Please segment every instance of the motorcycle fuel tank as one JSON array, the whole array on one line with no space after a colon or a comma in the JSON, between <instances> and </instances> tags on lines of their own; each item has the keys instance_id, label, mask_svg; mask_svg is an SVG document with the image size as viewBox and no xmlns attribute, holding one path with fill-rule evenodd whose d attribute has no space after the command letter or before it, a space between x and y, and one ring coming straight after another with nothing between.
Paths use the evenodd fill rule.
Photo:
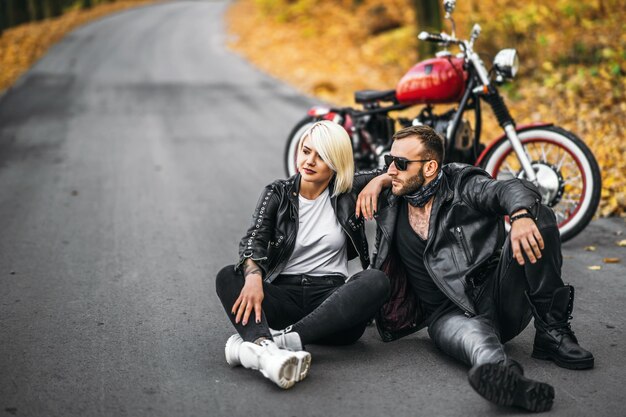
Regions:
<instances>
[{"instance_id":1,"label":"motorcycle fuel tank","mask_svg":"<svg viewBox=\"0 0 626 417\"><path fill-rule=\"evenodd\" d=\"M463 69L464 63L462 58L448 57L441 57L427 60L421 62L412 67L399 82L396 88L396 95L399 102L403 104L421 104L452 103L460 100L465 90L468 73Z\"/></svg>"}]
</instances>

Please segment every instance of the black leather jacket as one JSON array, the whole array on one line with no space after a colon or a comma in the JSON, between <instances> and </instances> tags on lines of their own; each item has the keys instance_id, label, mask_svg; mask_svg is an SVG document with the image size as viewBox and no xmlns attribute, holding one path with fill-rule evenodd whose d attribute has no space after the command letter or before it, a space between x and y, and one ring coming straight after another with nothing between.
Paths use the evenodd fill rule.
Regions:
<instances>
[{"instance_id":1,"label":"black leather jacket","mask_svg":"<svg viewBox=\"0 0 626 417\"><path fill-rule=\"evenodd\" d=\"M239 245L239 261L236 266L237 270L241 267L247 258L251 258L262 269L264 280L268 282L272 281L279 275L286 265L294 249L299 222L298 212L299 208L298 198L301 178L299 173L288 179L277 180L265 187L259 199L252 218L252 223ZM338 220L348 238L348 260L359 256L363 269L367 268L369 264L369 252L362 219L355 216L356 197L365 185L380 172L377 171L355 173L352 191L330 199ZM334 185L334 178L329 185L329 191L332 196Z\"/></svg>"},{"instance_id":2,"label":"black leather jacket","mask_svg":"<svg viewBox=\"0 0 626 417\"><path fill-rule=\"evenodd\" d=\"M503 217L526 207L536 217L540 194L530 182L515 179L504 181L493 180L484 170L467 165L454 163L443 167L442 183L434 198L430 219L428 240L424 255L424 263L434 282L444 294L469 316L477 314L474 302L475 289L495 269L506 236ZM413 293L407 286L406 277L393 249L394 230L400 201L388 188L380 195L377 221L376 250L371 263L373 268L384 270L390 280L392 290L390 299L377 316L377 326L383 340L390 341L411 333L423 327L424 321Z\"/></svg>"}]
</instances>

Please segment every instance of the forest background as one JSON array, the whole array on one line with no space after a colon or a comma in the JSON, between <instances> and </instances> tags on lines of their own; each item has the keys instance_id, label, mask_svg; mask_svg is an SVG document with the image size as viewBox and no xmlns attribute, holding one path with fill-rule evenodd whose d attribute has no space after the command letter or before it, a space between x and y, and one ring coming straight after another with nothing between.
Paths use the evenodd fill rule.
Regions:
<instances>
[{"instance_id":1,"label":"forest background","mask_svg":"<svg viewBox=\"0 0 626 417\"><path fill-rule=\"evenodd\" d=\"M520 72L514 81L503 86L512 115L518 123L549 121L574 132L584 140L593 151L600 165L603 180L602 199L598 214L602 216L617 215L626 216L626 24L626 2L619 0L556 0L549 2L538 0L458 0L454 16L457 26L457 37L468 38L473 23L479 23L483 29L475 47L485 62L490 63L499 50L508 47L516 48L520 56ZM432 55L419 56L416 4L423 0L240 0L231 9L228 17L230 30L234 35L232 46L264 71L286 81L305 93L336 105L354 105L353 94L358 89L392 89L408 69L417 62ZM501 130L488 110L482 138L487 141L498 136ZM450 25L444 24L443 29L450 33Z\"/></svg>"},{"instance_id":2,"label":"forest background","mask_svg":"<svg viewBox=\"0 0 626 417\"><path fill-rule=\"evenodd\" d=\"M11 86L40 58L45 54L49 47L59 41L67 33L83 24L114 12L148 3L154 3L154 0L0 0L0 93Z\"/></svg>"},{"instance_id":3,"label":"forest background","mask_svg":"<svg viewBox=\"0 0 626 417\"><path fill-rule=\"evenodd\" d=\"M602 198L598 216L626 215L626 3L621 0L556 0L549 2L534 0L458 0L455 14L458 36L466 38L473 23L479 23L483 30L476 47L484 61L490 62L497 51L506 47L516 47L521 59L521 70L515 81L503 87L512 114L518 123L547 120L574 132L588 144L599 162L603 180ZM360 89L392 89L404 73L418 61L429 57L425 51L418 53L417 22L423 23L415 11L421 0L238 0L229 8L228 19L232 47L263 70L289 83L304 93L336 105L353 105L353 92ZM21 75L66 33L84 23L119 10L155 1L151 0L0 0L0 92L14 85ZM493 117L488 117L483 136L484 140L498 136L499 128Z\"/></svg>"}]
</instances>

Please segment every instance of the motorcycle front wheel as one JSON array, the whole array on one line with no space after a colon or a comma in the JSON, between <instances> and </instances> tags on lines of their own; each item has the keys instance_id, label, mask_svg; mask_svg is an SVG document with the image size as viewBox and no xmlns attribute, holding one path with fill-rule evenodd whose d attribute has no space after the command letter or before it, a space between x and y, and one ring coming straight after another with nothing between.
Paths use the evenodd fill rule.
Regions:
<instances>
[{"instance_id":1,"label":"motorcycle front wheel","mask_svg":"<svg viewBox=\"0 0 626 417\"><path fill-rule=\"evenodd\" d=\"M303 119L297 123L288 136L284 156L284 167L287 177L290 177L297 172L296 162L298 149L298 144L300 139L306 130L319 119L310 116Z\"/></svg>"},{"instance_id":2,"label":"motorcycle front wheel","mask_svg":"<svg viewBox=\"0 0 626 417\"><path fill-rule=\"evenodd\" d=\"M552 208L556 216L562 241L567 241L582 231L591 220L598 207L601 193L601 179L599 167L592 153L582 140L572 133L555 126L532 128L517 133L536 173L543 204ZM508 138L504 137L495 144L480 165L496 179L502 180L526 177Z\"/></svg>"}]
</instances>

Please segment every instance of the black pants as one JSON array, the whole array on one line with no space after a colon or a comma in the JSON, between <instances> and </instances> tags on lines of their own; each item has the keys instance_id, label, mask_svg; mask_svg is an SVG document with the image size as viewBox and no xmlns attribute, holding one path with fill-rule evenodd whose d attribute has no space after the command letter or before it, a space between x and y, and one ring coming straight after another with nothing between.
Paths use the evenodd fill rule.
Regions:
<instances>
[{"instance_id":1,"label":"black pants","mask_svg":"<svg viewBox=\"0 0 626 417\"><path fill-rule=\"evenodd\" d=\"M321 277L299 276L279 276L271 283L263 282L264 299L262 303L262 321L257 324L254 319L254 311L246 326L235 322L235 316L231 314L231 310L244 285L244 279L240 271L234 271L234 265L222 268L216 279L216 291L234 327L245 341L253 341L261 337L271 338L269 328L280 329L293 325L292 330L298 333L303 344L314 343L320 344L341 345L354 343L360 338L370 320L389 296L389 282L385 274L377 270L366 270L353 275L346 284L336 276Z\"/></svg>"},{"instance_id":2,"label":"black pants","mask_svg":"<svg viewBox=\"0 0 626 417\"><path fill-rule=\"evenodd\" d=\"M542 252L542 258L532 265L527 258L524 265L520 266L513 256L510 238L506 242L497 269L491 278L476 290L475 299L478 316L468 317L456 306L449 302L448 308L442 309L431 318L428 330L430 336L439 349L451 356L469 365L498 362L506 358L502 344L521 332L531 317L512 317L506 316L512 311L521 311L525 308L512 304L523 303L527 307L527 301L523 295L524 290L528 292L531 300L549 300L553 292L564 285L561 276L562 259L560 237L553 212L549 208L541 207L537 225L543 237L545 248Z\"/></svg>"}]
</instances>

